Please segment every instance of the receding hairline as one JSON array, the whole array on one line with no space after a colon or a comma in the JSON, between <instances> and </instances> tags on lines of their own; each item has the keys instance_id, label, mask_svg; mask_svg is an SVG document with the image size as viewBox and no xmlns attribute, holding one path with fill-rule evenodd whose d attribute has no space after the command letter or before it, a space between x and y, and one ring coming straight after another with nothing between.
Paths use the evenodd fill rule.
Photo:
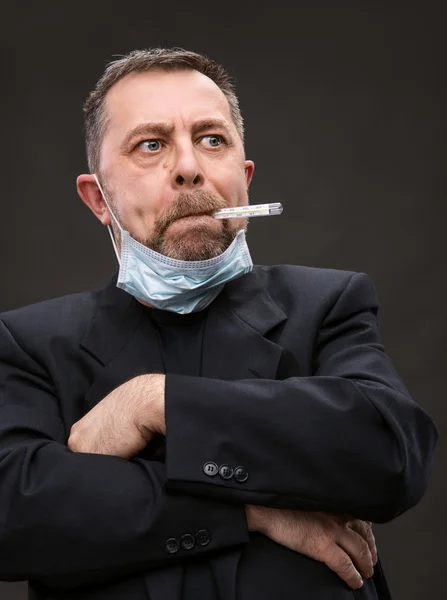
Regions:
<instances>
[{"instance_id":1,"label":"receding hairline","mask_svg":"<svg viewBox=\"0 0 447 600\"><path fill-rule=\"evenodd\" d=\"M225 106L228 113L228 117L237 129L236 125L232 117L231 107L227 97L221 88L207 75L189 67L180 67L176 69L166 70L158 65L153 68L143 71L133 71L125 75L116 81L109 89L104 97L102 105L103 111L107 107L107 103L110 96L112 94L130 79L145 78L150 77L153 75L160 76L164 78L171 77L176 74L184 72L195 76L199 76L199 79L206 81L208 86L218 93Z\"/></svg>"},{"instance_id":2,"label":"receding hairline","mask_svg":"<svg viewBox=\"0 0 447 600\"><path fill-rule=\"evenodd\" d=\"M227 97L221 88L211 78L197 70L186 66L179 66L175 68L166 69L156 64L154 67L143 71L133 71L124 75L113 84L108 90L101 104L101 128L100 145L101 147L109 129L111 118L108 109L108 103L111 93L115 92L121 85L125 84L126 80L150 76L154 74L164 77L171 76L180 72L189 72L200 76L200 79L206 79L219 94L225 105L228 119L226 119L229 125L233 127L240 138L240 134L232 116L231 107ZM210 121L214 120L219 121L219 117L208 116ZM198 117L197 121L208 120L208 117L202 118Z\"/></svg>"},{"instance_id":3,"label":"receding hairline","mask_svg":"<svg viewBox=\"0 0 447 600\"><path fill-rule=\"evenodd\" d=\"M83 105L85 139L88 162L91 172L98 172L101 160L101 148L106 130L109 125L104 109L109 92L123 79L128 75L154 72L158 71L168 73L184 71L195 71L211 80L223 94L226 100L225 106L230 109L230 119L236 128L237 134L244 147L244 123L235 89L235 81L222 65L208 57L182 48L163 48L159 47L132 51L109 63L102 75L88 95Z\"/></svg>"}]
</instances>

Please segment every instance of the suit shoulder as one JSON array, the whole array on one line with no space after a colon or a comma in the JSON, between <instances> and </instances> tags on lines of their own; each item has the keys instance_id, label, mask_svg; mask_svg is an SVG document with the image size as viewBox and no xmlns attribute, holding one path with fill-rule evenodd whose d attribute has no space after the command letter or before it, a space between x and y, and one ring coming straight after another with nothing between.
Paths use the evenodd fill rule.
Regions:
<instances>
[{"instance_id":1,"label":"suit shoulder","mask_svg":"<svg viewBox=\"0 0 447 600\"><path fill-rule=\"evenodd\" d=\"M88 291L50 299L1 313L0 319L16 339L28 339L41 340L63 335L75 336L82 335L89 323L95 309L97 302L98 291Z\"/></svg>"},{"instance_id":2,"label":"suit shoulder","mask_svg":"<svg viewBox=\"0 0 447 600\"><path fill-rule=\"evenodd\" d=\"M261 265L256 267L256 271L261 278L269 294L281 303L287 304L299 300L331 305L337 301L347 289L352 289L352 293L359 297L376 298L375 289L370 277L367 273L337 269L310 267L290 264L269 266Z\"/></svg>"},{"instance_id":3,"label":"suit shoulder","mask_svg":"<svg viewBox=\"0 0 447 600\"><path fill-rule=\"evenodd\" d=\"M354 275L359 274L353 271L325 268L311 267L299 265L282 264L269 266L263 265L256 265L255 269L268 286L281 284L299 288L327 288L345 286Z\"/></svg>"}]
</instances>

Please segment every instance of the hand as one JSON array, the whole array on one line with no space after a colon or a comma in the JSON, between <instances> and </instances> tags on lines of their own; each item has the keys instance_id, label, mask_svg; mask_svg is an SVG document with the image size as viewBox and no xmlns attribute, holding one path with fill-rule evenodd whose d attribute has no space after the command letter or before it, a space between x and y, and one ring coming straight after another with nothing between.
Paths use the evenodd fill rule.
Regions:
<instances>
[{"instance_id":1,"label":"hand","mask_svg":"<svg viewBox=\"0 0 447 600\"><path fill-rule=\"evenodd\" d=\"M72 426L68 442L68 447L75 452L95 453L118 456L125 459L129 459L141 452L156 433L165 433L164 404L165 375L159 374L137 376L123 384L111 392L81 419Z\"/></svg>"},{"instance_id":2,"label":"hand","mask_svg":"<svg viewBox=\"0 0 447 600\"><path fill-rule=\"evenodd\" d=\"M352 588L357 589L363 586L362 576L369 579L374 573L373 567L377 564L377 551L373 534L371 522L343 516L320 512L289 510L247 505L246 510L248 526L250 531L259 531L274 541L292 550L324 563Z\"/></svg>"}]
</instances>

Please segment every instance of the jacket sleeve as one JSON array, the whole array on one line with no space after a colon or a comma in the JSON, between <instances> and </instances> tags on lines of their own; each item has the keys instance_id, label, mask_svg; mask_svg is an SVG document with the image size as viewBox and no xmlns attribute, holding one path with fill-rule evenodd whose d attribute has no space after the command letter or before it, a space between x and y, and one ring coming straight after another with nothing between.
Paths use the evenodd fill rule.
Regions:
<instances>
[{"instance_id":1,"label":"jacket sleeve","mask_svg":"<svg viewBox=\"0 0 447 600\"><path fill-rule=\"evenodd\" d=\"M324 318L315 339L313 376L307 377L292 377L282 380L251 379L231 381L168 375L166 383L167 457L168 489L194 493L206 497L281 508L340 512L376 522L385 522L394 518L418 502L425 492L430 472L437 431L429 416L411 398L394 369L379 340L376 317L377 307L375 292L369 276L360 273L353 275ZM217 471L211 464L206 475L203 466L209 462L217 466Z\"/></svg>"},{"instance_id":2,"label":"jacket sleeve","mask_svg":"<svg viewBox=\"0 0 447 600\"><path fill-rule=\"evenodd\" d=\"M167 566L187 558L203 556L220 549L249 542L244 508L216 499L199 497L163 489L166 479L165 465L160 462L137 459L128 461L115 457L92 454L75 453L67 448L56 392L44 368L18 345L4 324L0 323L0 580L9 581L31 579L51 586L70 587L93 583L103 583L146 571L152 567ZM183 534L192 534L197 540L192 550L183 548L181 543ZM177 543L167 544L174 537Z\"/></svg>"}]
</instances>

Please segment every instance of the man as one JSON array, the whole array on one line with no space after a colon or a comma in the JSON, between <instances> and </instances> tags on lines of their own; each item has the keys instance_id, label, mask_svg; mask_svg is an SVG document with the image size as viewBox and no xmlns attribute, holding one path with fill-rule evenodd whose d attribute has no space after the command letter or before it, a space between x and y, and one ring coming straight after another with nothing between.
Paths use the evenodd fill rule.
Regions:
<instances>
[{"instance_id":1,"label":"man","mask_svg":"<svg viewBox=\"0 0 447 600\"><path fill-rule=\"evenodd\" d=\"M0 323L0 580L30 580L30 598L39 599L268 599L274 598L337 599L360 598L389 598L372 533L372 522L388 522L417 503L426 490L437 432L430 418L410 397L379 343L376 320L377 304L372 284L365 274L287 266L253 268L245 239L246 220L212 218L216 209L246 205L254 166L244 155L242 119L233 87L223 68L203 56L179 49L157 49L133 52L110 65L85 103L86 137L90 174L80 175L77 184L80 197L111 234L121 269L104 290L64 297L3 314Z\"/></svg>"}]
</instances>

